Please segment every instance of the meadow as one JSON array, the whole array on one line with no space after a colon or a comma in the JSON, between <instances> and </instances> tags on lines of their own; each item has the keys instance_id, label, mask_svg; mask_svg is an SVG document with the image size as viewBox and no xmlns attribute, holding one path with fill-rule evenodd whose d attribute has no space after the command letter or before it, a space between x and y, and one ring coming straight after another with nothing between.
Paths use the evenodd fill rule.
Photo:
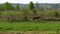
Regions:
<instances>
[{"instance_id":1,"label":"meadow","mask_svg":"<svg viewBox=\"0 0 60 34\"><path fill-rule=\"evenodd\" d=\"M3 30L1 31L6 30L10 30L8 29L15 30L19 30L28 31L32 30L30 31L34 30L32 31L37 30L38 31L43 30L41 31L46 30L55 30L60 29L60 21L39 21L41 20L37 21L26 21L20 22L22 21L10 23L10 22L6 20L8 19L3 18L1 19L0 20L0 31ZM23 15L23 12L19 11L2 11L1 14L2 16L6 16L15 15L13 16L19 15L17 16ZM50 15L50 12L45 12L45 15L48 15L46 16ZM52 13L52 15L53 15L53 14Z\"/></svg>"},{"instance_id":2,"label":"meadow","mask_svg":"<svg viewBox=\"0 0 60 34\"><path fill-rule=\"evenodd\" d=\"M35 7L33 2L31 2L29 3L28 8L22 7L21 9L19 5L20 4L16 4L15 8L14 6L13 6L8 2L7 2L2 5L0 5L0 34L60 34L60 10L58 9L53 8L55 9L52 8L46 8L37 6L40 4L36 4L36 5Z\"/></svg>"},{"instance_id":3,"label":"meadow","mask_svg":"<svg viewBox=\"0 0 60 34\"><path fill-rule=\"evenodd\" d=\"M60 21L56 22L58 21L45 21L39 22L41 21L34 21L36 22L32 21L31 22L29 21L27 22L16 22L12 23L6 22L2 23L4 22L0 22L0 31L15 31L13 30L17 31L15 30L20 31L54 31L55 29L55 32L58 28L60 31Z\"/></svg>"},{"instance_id":4,"label":"meadow","mask_svg":"<svg viewBox=\"0 0 60 34\"><path fill-rule=\"evenodd\" d=\"M0 34L1 34L1 32L5 34L9 34L13 33L11 34L15 33L13 34L21 33L21 32L25 34L27 33L28 34L34 34L32 33L36 34L34 33L39 34L37 33L42 34L58 34L59 33L60 34L59 31L60 33L60 21L46 21L38 20L40 21L36 20L38 21L31 20L33 21L20 21L16 22L15 20L12 24L9 20L8 22L8 19L5 17L4 16L14 16L12 17L16 16L19 16L24 15L22 16L27 15L28 17L28 14L26 12L24 13L21 11L1 11L0 14L0 16L3 16L2 18L0 17ZM54 16L54 11L52 12L53 11L48 11L46 12L42 12L38 13L38 15L42 15L44 13L45 16ZM33 14L33 13L29 13L29 15L34 15ZM16 20L20 20L20 18L16 18ZM24 20L23 18L22 20ZM58 11L58 13L59 13L59 12Z\"/></svg>"},{"instance_id":5,"label":"meadow","mask_svg":"<svg viewBox=\"0 0 60 34\"><path fill-rule=\"evenodd\" d=\"M12 22L14 23L6 22L0 22L0 33L4 33L5 34L9 33L9 34L13 33L18 34L16 33L20 33L23 34L21 33L27 34L25 33L30 34L34 34L32 33L39 34L37 33L42 34L58 34L60 31L60 21L27 21L25 22Z\"/></svg>"}]
</instances>

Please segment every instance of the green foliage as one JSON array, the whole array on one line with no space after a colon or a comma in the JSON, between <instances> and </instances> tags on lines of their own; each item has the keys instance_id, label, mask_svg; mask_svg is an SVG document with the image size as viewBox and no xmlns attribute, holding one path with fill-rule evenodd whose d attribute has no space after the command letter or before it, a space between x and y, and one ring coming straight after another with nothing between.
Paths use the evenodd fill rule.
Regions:
<instances>
[{"instance_id":1,"label":"green foliage","mask_svg":"<svg viewBox=\"0 0 60 34\"><path fill-rule=\"evenodd\" d=\"M34 8L33 10L33 13L36 14L37 14L37 12Z\"/></svg>"},{"instance_id":2,"label":"green foliage","mask_svg":"<svg viewBox=\"0 0 60 34\"><path fill-rule=\"evenodd\" d=\"M55 18L56 17L59 15L57 11L55 11L54 14Z\"/></svg>"},{"instance_id":3,"label":"green foliage","mask_svg":"<svg viewBox=\"0 0 60 34\"><path fill-rule=\"evenodd\" d=\"M4 6L2 5L0 5L0 11L4 10Z\"/></svg>"},{"instance_id":4,"label":"green foliage","mask_svg":"<svg viewBox=\"0 0 60 34\"><path fill-rule=\"evenodd\" d=\"M18 3L16 6L17 11L18 10L20 10L20 7Z\"/></svg>"},{"instance_id":5,"label":"green foliage","mask_svg":"<svg viewBox=\"0 0 60 34\"><path fill-rule=\"evenodd\" d=\"M55 21L40 21L42 22L36 21L38 22L34 21L36 22L28 21L30 22L16 22L12 23L6 22L2 22L1 21L0 26L2 29L1 28L0 31L2 30L2 31L6 30L9 31L7 30L12 31L48 31L46 30L51 31L55 31L55 30L60 28L60 22L58 21L59 22Z\"/></svg>"},{"instance_id":6,"label":"green foliage","mask_svg":"<svg viewBox=\"0 0 60 34\"><path fill-rule=\"evenodd\" d=\"M30 14L30 12L28 11L29 10L23 7L22 12L24 16L25 14L25 16Z\"/></svg>"},{"instance_id":7,"label":"green foliage","mask_svg":"<svg viewBox=\"0 0 60 34\"><path fill-rule=\"evenodd\" d=\"M28 6L30 10L33 10L35 8L33 2L30 2L29 6Z\"/></svg>"},{"instance_id":8,"label":"green foliage","mask_svg":"<svg viewBox=\"0 0 60 34\"><path fill-rule=\"evenodd\" d=\"M12 28L8 28L5 30L12 30Z\"/></svg>"},{"instance_id":9,"label":"green foliage","mask_svg":"<svg viewBox=\"0 0 60 34\"><path fill-rule=\"evenodd\" d=\"M4 9L7 10L13 10L14 8L10 3L6 2L5 4L4 2Z\"/></svg>"},{"instance_id":10,"label":"green foliage","mask_svg":"<svg viewBox=\"0 0 60 34\"><path fill-rule=\"evenodd\" d=\"M3 29L1 26L0 29Z\"/></svg>"},{"instance_id":11,"label":"green foliage","mask_svg":"<svg viewBox=\"0 0 60 34\"><path fill-rule=\"evenodd\" d=\"M19 16L17 15L23 15L23 14L22 10L21 12L19 11L14 12L16 11L1 11L1 14L4 16L15 15Z\"/></svg>"},{"instance_id":12,"label":"green foliage","mask_svg":"<svg viewBox=\"0 0 60 34\"><path fill-rule=\"evenodd\" d=\"M22 34L18 32L17 34Z\"/></svg>"},{"instance_id":13,"label":"green foliage","mask_svg":"<svg viewBox=\"0 0 60 34\"><path fill-rule=\"evenodd\" d=\"M26 15L23 19L24 21L28 21L28 17Z\"/></svg>"}]
</instances>

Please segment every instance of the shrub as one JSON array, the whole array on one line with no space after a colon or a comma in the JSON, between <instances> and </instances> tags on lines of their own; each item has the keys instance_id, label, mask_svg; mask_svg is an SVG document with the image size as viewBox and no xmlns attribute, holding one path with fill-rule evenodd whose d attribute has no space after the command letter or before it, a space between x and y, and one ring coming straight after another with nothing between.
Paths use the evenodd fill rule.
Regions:
<instances>
[{"instance_id":1,"label":"shrub","mask_svg":"<svg viewBox=\"0 0 60 34\"><path fill-rule=\"evenodd\" d=\"M29 20L27 16L26 15L23 19L24 21L28 21Z\"/></svg>"},{"instance_id":2,"label":"shrub","mask_svg":"<svg viewBox=\"0 0 60 34\"><path fill-rule=\"evenodd\" d=\"M33 13L36 14L37 14L37 12L34 8L33 10Z\"/></svg>"},{"instance_id":3,"label":"shrub","mask_svg":"<svg viewBox=\"0 0 60 34\"><path fill-rule=\"evenodd\" d=\"M34 31L39 30L39 28L37 27L32 29Z\"/></svg>"},{"instance_id":4,"label":"shrub","mask_svg":"<svg viewBox=\"0 0 60 34\"><path fill-rule=\"evenodd\" d=\"M1 26L0 29L3 29Z\"/></svg>"},{"instance_id":5,"label":"shrub","mask_svg":"<svg viewBox=\"0 0 60 34\"><path fill-rule=\"evenodd\" d=\"M18 32L17 34L22 34Z\"/></svg>"},{"instance_id":6,"label":"shrub","mask_svg":"<svg viewBox=\"0 0 60 34\"><path fill-rule=\"evenodd\" d=\"M56 17L59 15L57 11L55 11L54 14L55 18Z\"/></svg>"},{"instance_id":7,"label":"shrub","mask_svg":"<svg viewBox=\"0 0 60 34\"><path fill-rule=\"evenodd\" d=\"M33 30L30 28L26 30L31 31Z\"/></svg>"},{"instance_id":8,"label":"shrub","mask_svg":"<svg viewBox=\"0 0 60 34\"><path fill-rule=\"evenodd\" d=\"M12 30L12 28L8 28L5 30Z\"/></svg>"}]
</instances>

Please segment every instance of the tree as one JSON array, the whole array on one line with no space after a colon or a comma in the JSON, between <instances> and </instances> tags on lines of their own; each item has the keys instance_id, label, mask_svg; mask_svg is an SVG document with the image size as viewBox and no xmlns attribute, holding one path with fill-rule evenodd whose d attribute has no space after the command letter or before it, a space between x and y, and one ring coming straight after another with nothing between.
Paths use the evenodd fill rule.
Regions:
<instances>
[{"instance_id":1,"label":"tree","mask_svg":"<svg viewBox=\"0 0 60 34\"><path fill-rule=\"evenodd\" d=\"M17 11L18 10L20 10L20 7L18 3L16 6Z\"/></svg>"},{"instance_id":2,"label":"tree","mask_svg":"<svg viewBox=\"0 0 60 34\"><path fill-rule=\"evenodd\" d=\"M33 10L35 8L33 2L30 2L29 7L30 10Z\"/></svg>"},{"instance_id":3,"label":"tree","mask_svg":"<svg viewBox=\"0 0 60 34\"><path fill-rule=\"evenodd\" d=\"M13 10L14 8L10 3L6 2L5 4L4 2L4 6L5 10Z\"/></svg>"}]
</instances>

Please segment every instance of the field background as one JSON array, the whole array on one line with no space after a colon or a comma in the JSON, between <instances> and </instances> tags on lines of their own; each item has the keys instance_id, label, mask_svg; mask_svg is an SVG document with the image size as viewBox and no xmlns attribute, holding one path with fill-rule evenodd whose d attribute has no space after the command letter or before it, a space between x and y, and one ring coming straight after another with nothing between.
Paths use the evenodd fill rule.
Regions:
<instances>
[{"instance_id":1,"label":"field background","mask_svg":"<svg viewBox=\"0 0 60 34\"><path fill-rule=\"evenodd\" d=\"M38 34L40 31L40 34L43 33L41 34L46 34L44 33L49 34L47 33L53 34L51 33L55 34L59 32L60 32L60 21L56 22L58 21L30 21L26 22L17 22L19 23L15 22L14 23L4 22L0 22L0 32L2 33L3 32L8 33L6 32L11 33L11 32L15 33L13 32L18 33L22 33L20 32L25 33L23 32L27 33L29 32L30 33L37 33Z\"/></svg>"},{"instance_id":2,"label":"field background","mask_svg":"<svg viewBox=\"0 0 60 34\"><path fill-rule=\"evenodd\" d=\"M3 18L1 19L0 20L0 34L20 34L18 33L24 34L22 33L27 34L60 34L59 31L60 33L60 21L27 21L23 22L25 21L21 22L15 22L11 23L8 21L6 20L8 19ZM7 11L3 11L0 13L2 17L3 16L12 16L10 15L18 16L25 15L23 14L27 15L27 14L20 11L9 11L11 12ZM42 15L40 14L44 13L45 16L53 16L54 14L55 13L51 11L47 11L47 12L41 12L37 14ZM32 13L34 12L30 13L28 14L30 15L34 14ZM59 13L59 12L58 11L58 13Z\"/></svg>"}]
</instances>

